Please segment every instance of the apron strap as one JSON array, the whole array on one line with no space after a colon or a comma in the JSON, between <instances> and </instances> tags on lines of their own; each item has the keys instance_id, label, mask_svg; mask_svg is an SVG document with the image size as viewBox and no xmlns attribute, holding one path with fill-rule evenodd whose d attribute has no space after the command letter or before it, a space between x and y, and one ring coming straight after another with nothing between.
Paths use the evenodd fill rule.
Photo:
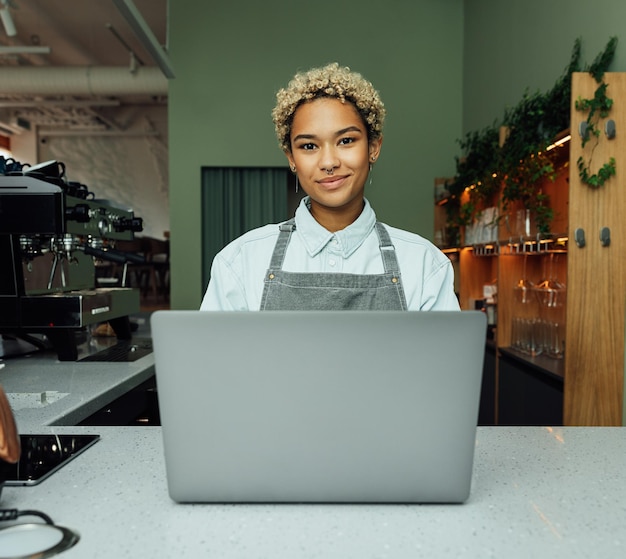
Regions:
<instances>
[{"instance_id":1,"label":"apron strap","mask_svg":"<svg viewBox=\"0 0 626 559\"><path fill-rule=\"evenodd\" d=\"M392 273L397 276L400 272L395 250L388 233L384 226L379 221L375 225L377 234L379 238L379 246L383 262L385 273Z\"/></svg>"},{"instance_id":2,"label":"apron strap","mask_svg":"<svg viewBox=\"0 0 626 559\"><path fill-rule=\"evenodd\" d=\"M292 233L295 228L295 219L293 218L279 225L279 235L271 259L269 269L272 270L281 270L282 268L286 252L287 245L289 244L290 238Z\"/></svg>"}]
</instances>

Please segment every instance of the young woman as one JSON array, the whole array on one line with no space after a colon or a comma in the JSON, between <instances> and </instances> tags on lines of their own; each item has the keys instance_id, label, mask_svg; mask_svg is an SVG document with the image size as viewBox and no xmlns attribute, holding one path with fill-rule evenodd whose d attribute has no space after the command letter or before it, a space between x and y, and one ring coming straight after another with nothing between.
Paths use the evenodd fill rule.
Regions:
<instances>
[{"instance_id":1,"label":"young woman","mask_svg":"<svg viewBox=\"0 0 626 559\"><path fill-rule=\"evenodd\" d=\"M423 237L379 223L363 192L370 173L381 152L384 106L372 84L356 73L334 63L295 76L285 89L280 89L272 115L279 143L299 184L306 194L293 218L284 223L267 225L244 234L224 248L214 259L210 282L201 306L201 310L460 310L453 288L453 269L448 258Z\"/></svg>"}]
</instances>

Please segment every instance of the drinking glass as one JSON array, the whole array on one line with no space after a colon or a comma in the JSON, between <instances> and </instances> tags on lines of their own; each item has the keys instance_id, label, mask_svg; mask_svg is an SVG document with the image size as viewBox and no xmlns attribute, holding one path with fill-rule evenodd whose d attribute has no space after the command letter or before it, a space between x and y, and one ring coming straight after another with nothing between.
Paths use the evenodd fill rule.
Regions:
<instances>
[{"instance_id":1,"label":"drinking glass","mask_svg":"<svg viewBox=\"0 0 626 559\"><path fill-rule=\"evenodd\" d=\"M553 252L548 259L548 269L544 273L543 278L534 288L539 304L543 307L552 309L564 306L565 292L566 286L557 279L556 274L557 257Z\"/></svg>"},{"instance_id":2,"label":"drinking glass","mask_svg":"<svg viewBox=\"0 0 626 559\"><path fill-rule=\"evenodd\" d=\"M526 269L528 255L523 255L523 271L522 276L514 287L516 298L518 302L524 305L528 304L532 302L532 293L535 286L532 281L527 278Z\"/></svg>"}]
</instances>

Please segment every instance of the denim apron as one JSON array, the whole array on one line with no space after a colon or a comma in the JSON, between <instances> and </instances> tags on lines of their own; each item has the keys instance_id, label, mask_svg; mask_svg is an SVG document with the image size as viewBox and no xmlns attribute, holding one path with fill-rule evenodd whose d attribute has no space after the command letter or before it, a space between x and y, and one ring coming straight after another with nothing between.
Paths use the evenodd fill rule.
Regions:
<instances>
[{"instance_id":1,"label":"denim apron","mask_svg":"<svg viewBox=\"0 0 626 559\"><path fill-rule=\"evenodd\" d=\"M307 273L287 272L282 270L287 247L295 227L295 220L292 219L280 225L280 231L264 281L264 289L259 310L408 310L395 251L385 227L377 221L375 227L379 240L379 245L384 266L384 274Z\"/></svg>"}]
</instances>

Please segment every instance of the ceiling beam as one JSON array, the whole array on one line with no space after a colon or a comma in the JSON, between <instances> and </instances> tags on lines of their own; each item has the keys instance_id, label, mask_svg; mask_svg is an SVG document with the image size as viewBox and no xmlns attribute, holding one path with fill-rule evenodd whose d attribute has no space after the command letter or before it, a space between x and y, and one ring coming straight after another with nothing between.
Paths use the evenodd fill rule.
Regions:
<instances>
[{"instance_id":1,"label":"ceiling beam","mask_svg":"<svg viewBox=\"0 0 626 559\"><path fill-rule=\"evenodd\" d=\"M0 108L27 108L50 107L91 107L120 106L120 100L100 100L96 99L90 100L74 100L70 99L64 100L52 100L45 99L41 100L0 100Z\"/></svg>"},{"instance_id":2,"label":"ceiling beam","mask_svg":"<svg viewBox=\"0 0 626 559\"><path fill-rule=\"evenodd\" d=\"M144 47L162 71L166 78L171 79L175 78L175 76L169 56L163 47L158 41L150 28L132 0L112 0L133 31Z\"/></svg>"},{"instance_id":3,"label":"ceiling beam","mask_svg":"<svg viewBox=\"0 0 626 559\"><path fill-rule=\"evenodd\" d=\"M73 66L59 67L53 66L23 67L0 67L0 95L31 95L35 96L54 95L98 96L123 95L168 95L168 82L156 67L139 67L132 74L128 69L121 67L79 67Z\"/></svg>"}]
</instances>

